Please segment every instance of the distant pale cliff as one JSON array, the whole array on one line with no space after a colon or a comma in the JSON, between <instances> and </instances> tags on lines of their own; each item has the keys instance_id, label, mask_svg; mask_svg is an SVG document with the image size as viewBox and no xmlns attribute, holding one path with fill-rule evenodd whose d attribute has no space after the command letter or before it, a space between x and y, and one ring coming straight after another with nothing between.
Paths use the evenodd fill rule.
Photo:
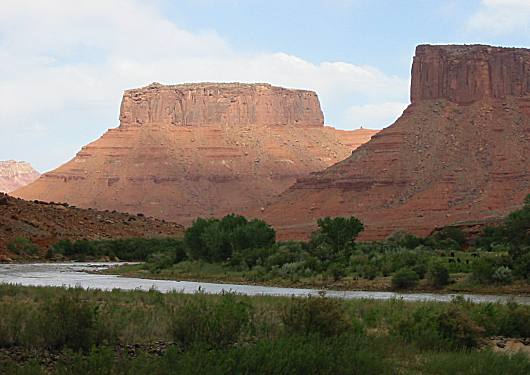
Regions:
<instances>
[{"instance_id":1,"label":"distant pale cliff","mask_svg":"<svg viewBox=\"0 0 530 375\"><path fill-rule=\"evenodd\" d=\"M0 192L4 192L8 193L26 185L36 180L40 175L29 163L10 160L8 161L0 161Z\"/></svg>"}]
</instances>

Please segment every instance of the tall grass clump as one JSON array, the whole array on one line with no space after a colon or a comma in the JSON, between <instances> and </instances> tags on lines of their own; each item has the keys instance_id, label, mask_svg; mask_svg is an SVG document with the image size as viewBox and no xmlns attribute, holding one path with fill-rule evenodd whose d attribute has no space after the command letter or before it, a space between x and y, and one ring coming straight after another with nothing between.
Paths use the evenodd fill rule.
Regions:
<instances>
[{"instance_id":1,"label":"tall grass clump","mask_svg":"<svg viewBox=\"0 0 530 375\"><path fill-rule=\"evenodd\" d=\"M324 337L328 337L337 336L352 329L352 322L347 315L342 301L323 297L308 297L306 298L294 298L286 308L282 316L283 323L288 334L299 335L308 335L315 334Z\"/></svg>"},{"instance_id":2,"label":"tall grass clump","mask_svg":"<svg viewBox=\"0 0 530 375\"><path fill-rule=\"evenodd\" d=\"M244 300L232 294L224 294L217 300L208 300L199 296L188 301L187 303L174 307L171 313L170 331L172 336L175 341L185 348L200 346L208 348L220 348L232 345L236 343L246 331L250 329L252 321L252 306Z\"/></svg>"}]
</instances>

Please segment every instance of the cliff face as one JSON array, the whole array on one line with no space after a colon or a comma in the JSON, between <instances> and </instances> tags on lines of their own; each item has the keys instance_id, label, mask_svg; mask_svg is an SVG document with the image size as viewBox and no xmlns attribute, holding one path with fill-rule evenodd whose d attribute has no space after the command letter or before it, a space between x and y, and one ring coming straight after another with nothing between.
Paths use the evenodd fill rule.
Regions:
<instances>
[{"instance_id":1,"label":"cliff face","mask_svg":"<svg viewBox=\"0 0 530 375\"><path fill-rule=\"evenodd\" d=\"M318 217L356 215L366 223L363 239L381 239L399 229L426 236L436 227L462 221L474 221L501 217L521 205L526 194L530 193L530 97L528 90L530 55L529 50L497 48L482 46L419 46L413 63L411 97L412 103L398 120L353 152L349 158L309 177L300 179L265 210L263 217L276 226L283 238L304 238L315 228Z\"/></svg>"},{"instance_id":2,"label":"cliff face","mask_svg":"<svg viewBox=\"0 0 530 375\"><path fill-rule=\"evenodd\" d=\"M200 126L223 125L239 126L252 125L288 125L323 126L324 120L316 92L301 90L291 90L272 86L268 84L246 84L236 83L228 84L208 83L165 86L155 83L143 88L126 91L122 101L120 119L121 127L163 123L178 126Z\"/></svg>"},{"instance_id":3,"label":"cliff face","mask_svg":"<svg viewBox=\"0 0 530 375\"><path fill-rule=\"evenodd\" d=\"M0 192L11 192L36 180L40 175L29 163L10 160L8 161L0 161Z\"/></svg>"},{"instance_id":4,"label":"cliff face","mask_svg":"<svg viewBox=\"0 0 530 375\"><path fill-rule=\"evenodd\" d=\"M480 45L462 46L443 46L421 45L416 48L416 54L413 61L412 71L411 98L412 103L432 99L445 99L462 104L470 103L477 100L489 98L494 99L503 99L510 96L517 97L523 97L530 94L530 49L503 48Z\"/></svg>"},{"instance_id":5,"label":"cliff face","mask_svg":"<svg viewBox=\"0 0 530 375\"><path fill-rule=\"evenodd\" d=\"M71 203L81 207L90 207L144 214L188 224L197 216L219 216L234 212L260 211L272 198L295 182L297 178L322 169L345 158L354 149L368 140L377 132L371 130L343 131L324 126L322 113L316 94L308 91L283 89L264 84L196 84L168 86L154 84L144 88L126 91L122 102L119 127L108 131L98 140L82 148L73 160L53 171L45 174L33 184L16 191L15 195L28 199Z\"/></svg>"}]
</instances>

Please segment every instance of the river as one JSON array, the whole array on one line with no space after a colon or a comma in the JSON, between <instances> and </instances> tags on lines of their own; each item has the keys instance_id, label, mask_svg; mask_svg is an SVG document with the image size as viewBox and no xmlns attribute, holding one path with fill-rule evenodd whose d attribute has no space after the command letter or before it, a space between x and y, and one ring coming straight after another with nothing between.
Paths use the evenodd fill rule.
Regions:
<instances>
[{"instance_id":1,"label":"river","mask_svg":"<svg viewBox=\"0 0 530 375\"><path fill-rule=\"evenodd\" d=\"M232 292L247 295L299 296L318 295L321 291L314 289L288 288L250 285L224 284L184 281L158 280L125 277L113 275L96 274L92 271L104 270L116 265L118 263L33 263L29 264L0 264L0 283L5 283L29 286L81 287L87 289L93 289L110 290L114 289L129 290L146 290L155 289L161 292L167 292L174 291L186 293L195 293L199 291L210 293ZM413 293L404 293L361 291L334 291L326 290L326 296L345 299L358 299L362 298L375 299L389 299L396 298L408 301L434 301L447 302L452 300L457 294ZM461 294L464 298L477 303L497 302L504 303L512 301L522 304L530 305L530 296L489 295Z\"/></svg>"}]
</instances>

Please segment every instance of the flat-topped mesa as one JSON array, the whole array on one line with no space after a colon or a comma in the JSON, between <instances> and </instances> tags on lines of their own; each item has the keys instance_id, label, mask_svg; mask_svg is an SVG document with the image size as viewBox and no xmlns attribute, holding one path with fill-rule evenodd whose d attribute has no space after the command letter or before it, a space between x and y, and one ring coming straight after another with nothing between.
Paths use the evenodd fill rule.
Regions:
<instances>
[{"instance_id":1,"label":"flat-topped mesa","mask_svg":"<svg viewBox=\"0 0 530 375\"><path fill-rule=\"evenodd\" d=\"M121 105L120 120L121 127L138 126L144 126L148 124L164 124L176 126L242 125L254 125L277 126L289 125L324 126L324 119L317 94L312 91L287 89L273 86L269 84L215 83L182 84L176 85L163 85L154 83L143 88L129 90L125 91Z\"/></svg>"},{"instance_id":2,"label":"flat-topped mesa","mask_svg":"<svg viewBox=\"0 0 530 375\"><path fill-rule=\"evenodd\" d=\"M482 99L488 98L501 99L511 96L522 97L530 94L530 49L493 47L484 45L419 45L416 49L412 69L411 98L412 104L421 100L440 99L447 99L459 104L467 104Z\"/></svg>"}]
</instances>

